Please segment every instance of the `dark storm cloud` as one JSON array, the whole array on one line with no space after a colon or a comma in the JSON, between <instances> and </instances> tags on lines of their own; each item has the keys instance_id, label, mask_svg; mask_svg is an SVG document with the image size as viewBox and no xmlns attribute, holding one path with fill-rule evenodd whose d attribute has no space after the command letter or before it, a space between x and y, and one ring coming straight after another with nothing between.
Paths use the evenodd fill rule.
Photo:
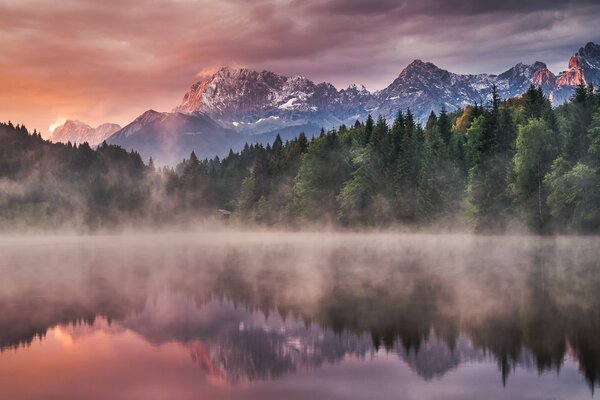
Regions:
<instances>
[{"instance_id":1,"label":"dark storm cloud","mask_svg":"<svg viewBox=\"0 0 600 400\"><path fill-rule=\"evenodd\" d=\"M169 110L179 102L183 93L193 81L224 65L273 70L285 74L303 74L316 81L327 80L341 87L355 81L376 89L386 85L413 59L420 58L457 72L500 72L519 62L545 61L556 71L565 67L569 56L588 41L599 41L600 4L596 1L499 1L451 0L447 1L337 0L220 0L65 0L58 2L43 0L0 0L0 119L18 120L42 129L59 118L74 117L94 123L109 121L126 123L147 108Z\"/></svg>"},{"instance_id":2,"label":"dark storm cloud","mask_svg":"<svg viewBox=\"0 0 600 400\"><path fill-rule=\"evenodd\" d=\"M434 15L473 15L494 12L518 13L545 10L559 10L578 5L593 4L598 2L594 0L532 0L528 1L520 0L487 1L479 0L425 0L421 1L383 0L368 1L358 0L335 0L327 1L295 0L296 5L303 5L309 10L331 14L366 15L401 11L407 15L417 15L421 14Z\"/></svg>"}]
</instances>

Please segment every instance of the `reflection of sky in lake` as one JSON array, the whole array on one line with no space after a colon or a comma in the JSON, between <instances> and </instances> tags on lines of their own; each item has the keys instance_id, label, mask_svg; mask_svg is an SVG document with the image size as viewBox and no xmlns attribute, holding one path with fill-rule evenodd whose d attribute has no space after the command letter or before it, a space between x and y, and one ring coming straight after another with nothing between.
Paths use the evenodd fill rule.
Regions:
<instances>
[{"instance_id":1,"label":"reflection of sky in lake","mask_svg":"<svg viewBox=\"0 0 600 400\"><path fill-rule=\"evenodd\" d=\"M0 287L0 397L13 399L248 398L333 398L478 399L482 398L565 399L591 398L589 378L597 373L597 299L594 257L588 253L594 243L585 240L539 246L514 242L464 244L466 238L399 238L395 246L388 246L389 237L365 236L358 242L351 236L317 245L313 239L289 237L274 245L259 240L209 243L186 239L182 243L142 244L134 240L126 245L79 240L73 246L43 240L24 255L14 245L0 264L4 278ZM568 272L561 266L569 259Z\"/></svg>"}]
</instances>

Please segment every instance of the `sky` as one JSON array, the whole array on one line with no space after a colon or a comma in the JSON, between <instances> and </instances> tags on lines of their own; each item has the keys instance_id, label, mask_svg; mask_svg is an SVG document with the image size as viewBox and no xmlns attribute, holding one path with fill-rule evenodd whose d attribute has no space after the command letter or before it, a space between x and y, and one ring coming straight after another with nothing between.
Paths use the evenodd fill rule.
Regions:
<instances>
[{"instance_id":1,"label":"sky","mask_svg":"<svg viewBox=\"0 0 600 400\"><path fill-rule=\"evenodd\" d=\"M191 84L224 66L264 69L286 75L303 75L316 82L328 81L340 89L351 83L363 83L370 89L380 89L391 83L406 65L418 58L457 73L499 73L520 62L544 61L555 74L565 69L570 56L589 41L600 43L600 0L328 0L0 0L0 122L9 120L37 129L48 138L49 127L70 118L81 120L95 126L105 122L113 122L125 125L146 110L169 111L178 104Z\"/></svg>"}]
</instances>

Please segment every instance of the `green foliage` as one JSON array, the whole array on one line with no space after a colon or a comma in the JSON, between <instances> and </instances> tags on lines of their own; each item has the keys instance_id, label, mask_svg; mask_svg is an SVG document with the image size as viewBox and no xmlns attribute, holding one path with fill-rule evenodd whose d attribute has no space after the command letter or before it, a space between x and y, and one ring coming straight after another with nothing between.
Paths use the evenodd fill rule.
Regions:
<instances>
[{"instance_id":1,"label":"green foliage","mask_svg":"<svg viewBox=\"0 0 600 400\"><path fill-rule=\"evenodd\" d=\"M510 195L508 189L508 185L510 174L510 161L512 157L515 132L514 121L510 111L505 107L501 107L497 96L494 91L490 108L480 110L478 115L466 132L465 152L468 171L468 183L467 187L469 211L473 220L473 225L477 231L496 231L504 229L510 216Z\"/></svg>"},{"instance_id":2,"label":"green foliage","mask_svg":"<svg viewBox=\"0 0 600 400\"><path fill-rule=\"evenodd\" d=\"M298 173L295 179L293 190L293 197L291 205L292 215L298 218L310 220L321 220L325 218L334 218L338 209L337 197L344 183L349 177L351 172L350 149L351 133L347 131L337 134L332 134L313 139L310 143L306 152L302 157ZM360 131L360 127L353 128L353 132Z\"/></svg>"},{"instance_id":3,"label":"green foliage","mask_svg":"<svg viewBox=\"0 0 600 400\"><path fill-rule=\"evenodd\" d=\"M147 170L139 154L103 143L94 152L86 142L78 146L70 144L54 144L44 140L37 132L30 134L25 127L0 124L0 196L0 220L3 226L22 225L60 225L73 221L80 221L90 226L117 224L125 217L140 217L148 210L146 201L149 188L145 179Z\"/></svg>"},{"instance_id":4,"label":"green foliage","mask_svg":"<svg viewBox=\"0 0 600 400\"><path fill-rule=\"evenodd\" d=\"M572 98L571 102L565 105L563 111L566 115L567 122L564 133L565 141L564 154L566 160L573 164L578 160L586 157L590 143L588 133L588 129L592 121L593 114L596 109L598 101L597 99L598 95L593 93L591 87L587 88L581 83L577 88Z\"/></svg>"},{"instance_id":5,"label":"green foliage","mask_svg":"<svg viewBox=\"0 0 600 400\"><path fill-rule=\"evenodd\" d=\"M405 223L413 223L417 222L418 208L418 200L417 195L422 144L424 140L423 132L420 126L415 124L412 113L409 109L402 125L399 129L399 145L397 157L395 164L394 182L395 188L395 207L398 219Z\"/></svg>"},{"instance_id":6,"label":"green foliage","mask_svg":"<svg viewBox=\"0 0 600 400\"><path fill-rule=\"evenodd\" d=\"M579 162L569 169L568 164L564 159L560 158L555 161L551 171L544 180L551 190L548 199L550 211L556 221L561 221L561 228L577 232L592 232L597 231L600 224L600 178L598 171L586 164Z\"/></svg>"},{"instance_id":7,"label":"green foliage","mask_svg":"<svg viewBox=\"0 0 600 400\"><path fill-rule=\"evenodd\" d=\"M549 213L546 203L548 192L544 178L549 171L553 161L558 155L558 149L555 145L554 137L556 133L552 131L543 119L534 118L529 120L526 125L520 126L516 143L516 152L514 158L515 181L513 187L516 202L523 216L528 220L528 224L539 231L543 230L548 222Z\"/></svg>"},{"instance_id":8,"label":"green foliage","mask_svg":"<svg viewBox=\"0 0 600 400\"><path fill-rule=\"evenodd\" d=\"M427 222L437 222L443 217L450 217L458 213L463 190L463 183L458 165L451 159L449 146L450 138L445 139L441 132L447 127L445 121L441 126L439 122L441 118L427 129L425 133L425 142L421 161L417 191L418 207L418 216L420 220Z\"/></svg>"},{"instance_id":9,"label":"green foliage","mask_svg":"<svg viewBox=\"0 0 600 400\"><path fill-rule=\"evenodd\" d=\"M354 222L365 223L372 223L377 217L374 201L378 195L377 191L378 171L376 165L376 159L373 155L373 150L366 147L353 150L352 162L353 170L350 178L344 184L341 189L337 198L339 205L339 216L341 220L346 223Z\"/></svg>"},{"instance_id":10,"label":"green foliage","mask_svg":"<svg viewBox=\"0 0 600 400\"><path fill-rule=\"evenodd\" d=\"M588 132L588 139L590 143L590 146L588 150L590 161L594 168L599 169L600 167L600 104L596 109L589 127Z\"/></svg>"}]
</instances>

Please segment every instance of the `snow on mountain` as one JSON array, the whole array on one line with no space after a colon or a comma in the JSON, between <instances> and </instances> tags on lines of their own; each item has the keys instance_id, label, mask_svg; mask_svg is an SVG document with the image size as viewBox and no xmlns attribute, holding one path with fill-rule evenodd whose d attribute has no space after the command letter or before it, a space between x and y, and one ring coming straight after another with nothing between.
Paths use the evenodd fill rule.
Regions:
<instances>
[{"instance_id":1,"label":"snow on mountain","mask_svg":"<svg viewBox=\"0 0 600 400\"><path fill-rule=\"evenodd\" d=\"M398 111L410 108L417 119L424 120L432 110L438 112L443 105L449 112L476 101L481 102L484 98L484 93L489 91L495 80L491 75L463 75L455 74L440 68L431 63L415 60L405 68L391 84L377 94L377 104L376 113L381 114L388 118L392 118Z\"/></svg>"},{"instance_id":2,"label":"snow on mountain","mask_svg":"<svg viewBox=\"0 0 600 400\"><path fill-rule=\"evenodd\" d=\"M86 142L93 146L99 144L121 128L118 124L108 123L102 124L95 128L78 120L67 120L65 123L59 126L53 131L51 139L54 142L60 142L65 143L69 142L78 144Z\"/></svg>"},{"instance_id":3,"label":"snow on mountain","mask_svg":"<svg viewBox=\"0 0 600 400\"><path fill-rule=\"evenodd\" d=\"M210 78L194 84L185 95L182 104L175 108L176 112L190 113L200 111L221 122L226 126L249 134L266 132L260 123L268 119L279 121L271 128L275 129L292 126L303 126L311 123L317 126L325 125L329 127L340 124L346 115L341 95L334 86L328 83L317 84L301 76L286 77L267 71L258 72L245 69L235 69L224 67ZM346 100L364 95L364 91L358 87L346 90Z\"/></svg>"},{"instance_id":4,"label":"snow on mountain","mask_svg":"<svg viewBox=\"0 0 600 400\"><path fill-rule=\"evenodd\" d=\"M365 118L367 114L382 115L389 119L393 118L399 109L405 110L409 107L417 119L424 121L432 110L439 112L443 105L450 112L473 102L483 103L490 99L492 85L496 84L500 97L507 98L521 95L532 84L540 86L556 105L565 101L571 93L574 86L581 80L587 83L597 83L600 79L600 45L589 43L570 58L568 70L556 76L541 62L537 61L530 65L520 63L500 74L456 74L440 68L432 63L416 60L409 64L388 87L373 93L363 86L353 85L341 90L328 83L317 84L302 76L287 77L267 71L258 72L246 69L223 68L211 77L195 83L185 95L182 103L174 110L183 113L202 112L226 126L243 133L252 134L265 132L269 129L282 129L301 125L327 128ZM271 123L264 126L260 123L270 119Z\"/></svg>"},{"instance_id":5,"label":"snow on mountain","mask_svg":"<svg viewBox=\"0 0 600 400\"><path fill-rule=\"evenodd\" d=\"M112 123L93 128L78 121L68 121L54 131L53 140L63 141L99 143L109 135L108 142L118 144L128 149L136 149L145 157L153 156L158 164L172 164L188 156L193 149L201 158L227 154L230 148L238 150L247 142L271 142L278 132L285 141L303 131L309 135L317 134L321 128L329 129L343 124L352 125L357 119L364 120L369 113L375 116L382 115L391 121L399 110L411 109L416 119L424 122L432 110L438 112L444 107L451 112L468 104L487 102L491 96L492 85L496 85L500 96L506 98L522 95L531 84L540 86L556 106L569 98L578 82L599 84L600 80L600 46L589 42L569 60L568 69L556 76L540 61L530 64L519 63L501 74L456 74L440 68L432 63L416 60L403 69L390 85L373 93L361 85L354 84L338 91L331 83L316 83L302 76L287 77L268 71L256 71L224 67L210 77L194 83L185 95L181 104L170 113L165 113L149 110L122 129Z\"/></svg>"}]
</instances>

